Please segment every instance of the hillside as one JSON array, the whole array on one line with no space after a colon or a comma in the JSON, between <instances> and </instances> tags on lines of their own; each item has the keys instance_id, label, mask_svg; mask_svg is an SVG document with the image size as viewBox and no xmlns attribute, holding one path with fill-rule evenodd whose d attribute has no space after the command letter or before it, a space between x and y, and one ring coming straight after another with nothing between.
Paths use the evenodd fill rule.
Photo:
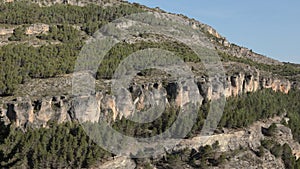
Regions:
<instances>
[{"instance_id":1,"label":"hillside","mask_svg":"<svg viewBox=\"0 0 300 169\"><path fill-rule=\"evenodd\" d=\"M62 0L51 1L45 0L5 0L0 3L0 125L0 168L250 168L300 168L299 156L300 152L300 103L300 66L292 63L284 63L259 54L251 50L229 42L213 28L208 25L182 15L173 14L157 9L152 9L142 5L119 0L94 1Z\"/></svg>"}]
</instances>

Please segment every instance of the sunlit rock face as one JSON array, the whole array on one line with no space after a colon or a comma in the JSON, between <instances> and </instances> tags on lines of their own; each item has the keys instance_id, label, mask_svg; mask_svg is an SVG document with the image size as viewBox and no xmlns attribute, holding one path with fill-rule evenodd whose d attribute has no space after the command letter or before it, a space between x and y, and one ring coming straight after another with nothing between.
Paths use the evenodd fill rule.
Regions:
<instances>
[{"instance_id":1,"label":"sunlit rock face","mask_svg":"<svg viewBox=\"0 0 300 169\"><path fill-rule=\"evenodd\" d=\"M26 28L25 33L27 35L38 34L45 33L49 32L49 25L45 24L34 24L30 25L30 26Z\"/></svg>"},{"instance_id":2,"label":"sunlit rock face","mask_svg":"<svg viewBox=\"0 0 300 169\"><path fill-rule=\"evenodd\" d=\"M10 101L6 101L1 104L1 113L8 123L14 123L18 126L24 129L28 126L41 127L47 127L48 122L54 121L60 123L68 121L93 122L97 122L102 119L112 122L123 117L130 117L137 113L139 113L157 106L165 108L170 106L181 107L189 103L197 105L201 105L204 99L209 100L217 98L222 95L226 97L237 96L249 92L254 92L264 88L268 88L278 92L288 93L292 86L288 80L283 80L276 78L261 76L257 73L238 73L228 76L222 80L218 79L216 83L201 77L197 77L190 79L186 79L182 81L157 82L135 83L130 85L127 89L119 90L115 92L108 93L103 91L99 91L94 94L83 96L61 95L63 96L47 96L40 99L33 99L29 97L19 97Z\"/></svg>"}]
</instances>

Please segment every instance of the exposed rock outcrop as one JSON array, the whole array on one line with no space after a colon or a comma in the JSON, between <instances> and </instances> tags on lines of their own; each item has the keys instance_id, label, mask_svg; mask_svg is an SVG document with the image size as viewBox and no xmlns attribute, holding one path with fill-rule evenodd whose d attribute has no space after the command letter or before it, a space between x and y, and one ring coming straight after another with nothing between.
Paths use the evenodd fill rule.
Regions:
<instances>
[{"instance_id":1,"label":"exposed rock outcrop","mask_svg":"<svg viewBox=\"0 0 300 169\"><path fill-rule=\"evenodd\" d=\"M239 169L244 168L251 169L255 169L259 168L264 169L281 169L285 168L285 167L281 159L279 158L277 158L269 152L266 151L264 157L262 158L257 157L254 152L248 150L248 151L241 153L235 156L228 162L221 167L211 167L216 169L218 168L222 168Z\"/></svg>"},{"instance_id":2,"label":"exposed rock outcrop","mask_svg":"<svg viewBox=\"0 0 300 169\"><path fill-rule=\"evenodd\" d=\"M0 34L1 36L9 34L12 34L14 29L15 28L0 28Z\"/></svg>"},{"instance_id":3,"label":"exposed rock outcrop","mask_svg":"<svg viewBox=\"0 0 300 169\"><path fill-rule=\"evenodd\" d=\"M92 95L75 97L64 90L70 89L70 77L57 78L63 82L58 84L67 85L60 87L66 95L56 96L41 96L41 98L36 98L28 96L18 98L10 100L3 100L3 107L7 108L2 110L2 114L6 115L10 122L14 122L18 126L25 129L28 124L37 127L41 126L45 127L49 121L56 121L60 123L66 121L75 120L96 122L101 118L110 121L114 121L117 117L121 118L123 116L127 117L145 110L158 106L174 106L181 107L187 103L191 103L201 105L204 98L210 100L214 98L218 95L225 95L226 97L235 96L249 92L254 92L263 88L270 88L275 91L286 93L291 89L291 85L289 81L270 77L263 77L262 78L258 72L250 74L238 73L227 77L224 82L220 82L224 87L224 93L221 92L220 86L212 86L211 82L205 78L197 78L178 82L172 81L166 82L155 82L157 83L148 82L140 84L136 83L131 85L128 89L118 90L117 93L108 93L106 87ZM42 91L36 91L39 86L34 86L34 93L48 93L46 86L56 86L48 81L46 85L40 83ZM58 83L53 79L52 83ZM191 83L197 84L194 87ZM48 89L53 90L52 87Z\"/></svg>"},{"instance_id":4,"label":"exposed rock outcrop","mask_svg":"<svg viewBox=\"0 0 300 169\"><path fill-rule=\"evenodd\" d=\"M298 158L297 153L300 150L299 143L293 140L293 136L290 129L280 124L283 117L275 117L265 120L256 122L249 127L244 129L235 130L229 131L226 133L209 136L197 136L193 138L184 140L178 145L169 149L166 146L166 151L170 152L175 151L184 150L185 148L192 149L197 151L200 146L212 145L218 140L219 146L218 151L223 152L236 152L234 156L228 161L224 163L217 167L207 167L210 168L263 168L273 168L280 169L285 167L281 159L274 156L269 151L265 149L263 157L258 157L255 153L261 145L261 141L267 137L262 134L262 127L269 127L272 123L276 123L277 127L278 127L274 136L273 137L278 143L282 145L288 142L295 156ZM114 164L120 160L119 158L121 158L124 163L130 163L130 161L124 157L118 157L118 158L109 160L111 161L104 163L107 165ZM172 140L170 140L170 145L172 145ZM240 150L242 146L243 150Z\"/></svg>"},{"instance_id":5,"label":"exposed rock outcrop","mask_svg":"<svg viewBox=\"0 0 300 169\"><path fill-rule=\"evenodd\" d=\"M63 96L59 97L47 97L40 100L32 101L28 97L22 98L18 98L8 102L5 105L7 108L6 116L10 121L15 123L15 125L25 129L27 125L38 127L47 127L47 122L54 121L59 123L63 122L70 121L70 116L68 115L67 108L66 104L68 104L66 98Z\"/></svg>"},{"instance_id":6,"label":"exposed rock outcrop","mask_svg":"<svg viewBox=\"0 0 300 169\"><path fill-rule=\"evenodd\" d=\"M282 145L286 143L290 146L292 150L294 155L298 158L300 147L299 143L293 140L293 136L291 130L287 127L280 124L282 117L275 117L273 118L256 122L249 127L245 129L240 129L240 131L232 131L227 133L214 135L210 136L198 136L188 140L182 142L175 150L187 148L192 148L196 149L200 146L211 145L218 141L220 146L219 150L222 152L228 152L238 150L242 147L250 150L248 150L236 155L225 164L220 167L224 168L279 168L277 169L285 168L281 160L277 158L265 149L265 155L261 158L257 157L253 151L257 151L259 146L261 145L261 141L267 137L262 134L262 127L269 127L272 123L276 123L277 129L273 137L278 143Z\"/></svg>"},{"instance_id":7,"label":"exposed rock outcrop","mask_svg":"<svg viewBox=\"0 0 300 169\"><path fill-rule=\"evenodd\" d=\"M178 15L182 17L183 17L188 20L189 20L190 24L193 29L199 29L206 33L211 42L215 44L215 48L216 48L221 51L225 51L224 52L236 57L248 58L249 59L259 63L280 65L284 64L274 59L269 58L260 54L254 52L250 49L233 44L232 44L224 37L218 33L215 29L208 25L200 22L196 20L187 18L182 15Z\"/></svg>"},{"instance_id":8,"label":"exposed rock outcrop","mask_svg":"<svg viewBox=\"0 0 300 169\"><path fill-rule=\"evenodd\" d=\"M261 142L265 137L262 132L262 127L267 128L273 123L276 123L278 128L275 135L276 141L282 145L287 142L291 147L295 155L300 151L299 143L293 140L293 136L291 130L287 127L280 124L282 117L275 117L267 120L261 121L256 122L246 129L241 129L238 131L231 131L226 133L213 135L209 136L198 136L191 139L185 141L180 144L176 149L193 148L198 149L196 148L200 146L211 145L217 141L219 142L220 150L223 152L236 150L242 147L248 147L251 149L256 150L261 144Z\"/></svg>"},{"instance_id":9,"label":"exposed rock outcrop","mask_svg":"<svg viewBox=\"0 0 300 169\"><path fill-rule=\"evenodd\" d=\"M92 167L92 169L113 169L111 168L120 169L124 169L122 168L130 169L134 169L136 168L136 164L133 160L126 157L116 157L115 159L107 162L98 166L97 164Z\"/></svg>"},{"instance_id":10,"label":"exposed rock outcrop","mask_svg":"<svg viewBox=\"0 0 300 169\"><path fill-rule=\"evenodd\" d=\"M26 28L25 33L25 34L29 35L36 34L47 33L49 30L49 25L45 24L32 24L32 25Z\"/></svg>"},{"instance_id":11,"label":"exposed rock outcrop","mask_svg":"<svg viewBox=\"0 0 300 169\"><path fill-rule=\"evenodd\" d=\"M252 74L238 73L227 77L224 86L224 95L227 97L241 95L239 94L250 92L254 92L258 90L266 88L268 89L269 88L275 91L282 92L287 94L292 87L290 82L288 80L280 79L269 77L260 76L259 72L257 72ZM212 86L206 81L200 81L202 82L198 82L199 86L200 92L204 94L204 96L210 100L211 100L212 95L213 91Z\"/></svg>"}]
</instances>

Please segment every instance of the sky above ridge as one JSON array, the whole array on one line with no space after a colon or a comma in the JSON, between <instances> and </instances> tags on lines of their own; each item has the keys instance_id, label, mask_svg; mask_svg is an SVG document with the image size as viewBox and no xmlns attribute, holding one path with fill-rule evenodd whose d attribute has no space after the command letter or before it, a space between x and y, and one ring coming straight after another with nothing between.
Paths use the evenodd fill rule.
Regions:
<instances>
[{"instance_id":1,"label":"sky above ridge","mask_svg":"<svg viewBox=\"0 0 300 169\"><path fill-rule=\"evenodd\" d=\"M130 2L134 2L151 7L158 7L166 11L174 13L183 14L189 17L211 26L216 29L219 33L232 43L249 48L256 52L281 61L287 62L300 63L300 0L294 0L285 1L281 0L255 0L249 1L227 0L185 0L187 1L179 0L127 0Z\"/></svg>"}]
</instances>

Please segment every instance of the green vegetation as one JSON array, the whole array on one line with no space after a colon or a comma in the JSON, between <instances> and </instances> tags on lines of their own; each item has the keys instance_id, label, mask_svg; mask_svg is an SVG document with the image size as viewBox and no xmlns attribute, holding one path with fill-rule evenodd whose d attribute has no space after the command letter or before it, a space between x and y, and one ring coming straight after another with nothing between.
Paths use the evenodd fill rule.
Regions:
<instances>
[{"instance_id":1,"label":"green vegetation","mask_svg":"<svg viewBox=\"0 0 300 169\"><path fill-rule=\"evenodd\" d=\"M23 26L19 26L21 27L17 27L15 30L14 28L13 35L7 39L10 41L19 41L24 40L25 36L26 38L25 31L25 27Z\"/></svg>"},{"instance_id":2,"label":"green vegetation","mask_svg":"<svg viewBox=\"0 0 300 169\"><path fill-rule=\"evenodd\" d=\"M113 128L127 135L132 136L151 137L162 133L168 129L173 123L176 119L178 112L178 110L174 109L170 109L166 111L165 111L160 117L153 122L149 123L143 123L145 124L140 123L136 123L125 118L124 117L119 121L113 124Z\"/></svg>"},{"instance_id":3,"label":"green vegetation","mask_svg":"<svg viewBox=\"0 0 300 169\"><path fill-rule=\"evenodd\" d=\"M15 167L20 168L85 168L89 167L102 159L103 160L113 156L111 154L105 151L92 142L87 136L79 124L71 123L66 123L60 125L54 124L48 129L42 128L34 130L30 129L24 133L18 129L12 128L9 129L9 134L4 137L1 134L1 139L5 137L5 141L1 141L0 150L0 168L7 168ZM3 126L1 125L1 131Z\"/></svg>"},{"instance_id":4,"label":"green vegetation","mask_svg":"<svg viewBox=\"0 0 300 169\"><path fill-rule=\"evenodd\" d=\"M42 34L37 37L43 40L47 40L49 41L54 40L59 41L63 43L67 43L80 41L80 36L81 38L80 32L73 27L69 25L65 24L61 25L54 25L50 26L49 31L47 34Z\"/></svg>"},{"instance_id":5,"label":"green vegetation","mask_svg":"<svg viewBox=\"0 0 300 169\"><path fill-rule=\"evenodd\" d=\"M280 158L282 156L283 152L283 150L280 144L276 143L270 150L270 151L276 158Z\"/></svg>"},{"instance_id":6,"label":"green vegetation","mask_svg":"<svg viewBox=\"0 0 300 169\"><path fill-rule=\"evenodd\" d=\"M162 168L185 168L185 166L202 169L206 168L210 166L218 166L223 164L226 160L230 159L231 155L230 153L225 153L219 152L219 149L209 145L205 145L207 146L202 146L197 149L186 149L178 151L174 151L171 153L167 153L167 155L163 158L158 161L153 162L156 166L160 166Z\"/></svg>"},{"instance_id":7,"label":"green vegetation","mask_svg":"<svg viewBox=\"0 0 300 169\"><path fill-rule=\"evenodd\" d=\"M100 79L110 79L112 76L114 72L119 65L121 61L131 54L138 51L145 49L152 48L158 48L160 49L169 51L174 53L174 54L182 59L186 62L199 62L200 58L187 46L185 44L174 41L173 41L168 40L157 43L151 42L137 42L133 44L129 44L124 42L116 45L112 48L104 58L99 67L97 74L97 78Z\"/></svg>"},{"instance_id":8,"label":"green vegetation","mask_svg":"<svg viewBox=\"0 0 300 169\"><path fill-rule=\"evenodd\" d=\"M125 118L121 118L123 119L117 121L113 124L113 128L118 131L126 135L137 137L150 137L155 136L164 132L169 129L173 125L175 120L177 120L178 112L179 114L179 109L172 108L168 108L165 112L164 111L160 117L159 117L154 121L153 122L140 124L141 123L136 123ZM179 124L189 124L193 123L190 118L183 118L179 120L183 120L182 121L178 121L178 126L174 127L171 131L173 133L189 133L187 137L191 137L193 133L194 134L200 131L204 123L205 118L205 114L207 114L207 112L209 104L206 104L200 108L198 114L197 120L194 126L193 127L192 132L189 132L186 127L186 126ZM177 137L174 134L173 137Z\"/></svg>"},{"instance_id":9,"label":"green vegetation","mask_svg":"<svg viewBox=\"0 0 300 169\"><path fill-rule=\"evenodd\" d=\"M265 89L254 93L249 93L239 96L235 98L230 98L227 100L223 116L218 127L237 128L246 127L258 120L273 117L277 115L281 115L286 114L289 119L287 126L292 129L293 136L296 141L300 142L300 105L299 101L300 95L300 90L291 90L288 94L284 94L280 92L275 92L269 89ZM267 130L267 134L272 135L276 128L274 123Z\"/></svg>"},{"instance_id":10,"label":"green vegetation","mask_svg":"<svg viewBox=\"0 0 300 169\"><path fill-rule=\"evenodd\" d=\"M298 90L292 90L286 98L282 98L282 99L286 99L287 105L284 105L287 112L287 116L289 119L289 121L287 125L292 130L293 136L296 141L300 142L300 105L299 99L300 97L300 91Z\"/></svg>"},{"instance_id":11,"label":"green vegetation","mask_svg":"<svg viewBox=\"0 0 300 169\"><path fill-rule=\"evenodd\" d=\"M63 23L70 24L84 24L93 22L97 23L101 23L103 21L112 21L120 17L135 13L142 12L143 10L142 8L136 5L122 4L115 6L106 7L102 7L92 4L87 5L82 7L63 4L56 4L51 6L41 7L37 4L32 3L24 1L20 1L12 3L0 3L0 10L2 11L0 15L0 24L11 24L15 25L28 24L38 23L53 24L59 24Z\"/></svg>"},{"instance_id":12,"label":"green vegetation","mask_svg":"<svg viewBox=\"0 0 300 169\"><path fill-rule=\"evenodd\" d=\"M63 43L65 44L51 45L45 45L38 48L26 45L20 44L15 45L15 44L3 46L0 52L0 90L0 94L7 95L12 94L19 84L23 82L28 78L46 78L56 76L54 75L69 73L73 71L73 66L75 62L76 56L78 53L77 46L81 46L81 44L73 43Z\"/></svg>"},{"instance_id":13,"label":"green vegetation","mask_svg":"<svg viewBox=\"0 0 300 169\"><path fill-rule=\"evenodd\" d=\"M263 146L260 146L258 151L256 152L255 152L258 157L263 157L265 155L265 151Z\"/></svg>"},{"instance_id":14,"label":"green vegetation","mask_svg":"<svg viewBox=\"0 0 300 169\"><path fill-rule=\"evenodd\" d=\"M273 147L275 143L275 141L271 139L264 139L266 140L261 140L261 145L265 148L269 150L271 150L272 146Z\"/></svg>"},{"instance_id":15,"label":"green vegetation","mask_svg":"<svg viewBox=\"0 0 300 169\"><path fill-rule=\"evenodd\" d=\"M207 146L201 146L198 150L198 151L191 152L190 155L189 161L190 165L196 168L205 168L208 166L218 166L224 163L226 159L227 158L225 153L220 153L218 152L218 148L215 148L209 145L205 145ZM197 162L198 160L198 164Z\"/></svg>"},{"instance_id":16,"label":"green vegetation","mask_svg":"<svg viewBox=\"0 0 300 169\"><path fill-rule=\"evenodd\" d=\"M276 133L277 126L274 122L269 128L262 130L263 134L266 136L274 136L275 131Z\"/></svg>"},{"instance_id":17,"label":"green vegetation","mask_svg":"<svg viewBox=\"0 0 300 169\"><path fill-rule=\"evenodd\" d=\"M286 112L286 107L285 107L288 103L284 98L290 97L280 92L275 92L270 89L265 89L253 93L249 93L241 95L237 97L233 97L227 100L222 119L219 124L220 127L233 128L237 128L246 127L258 120L273 117L277 115L280 115Z\"/></svg>"}]
</instances>

